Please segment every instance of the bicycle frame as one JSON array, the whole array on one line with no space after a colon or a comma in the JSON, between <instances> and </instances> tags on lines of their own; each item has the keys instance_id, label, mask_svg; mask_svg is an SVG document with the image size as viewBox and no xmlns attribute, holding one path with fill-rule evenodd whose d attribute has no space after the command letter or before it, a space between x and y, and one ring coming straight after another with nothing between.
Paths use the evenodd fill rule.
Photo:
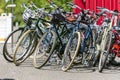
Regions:
<instances>
[{"instance_id":1,"label":"bicycle frame","mask_svg":"<svg viewBox=\"0 0 120 80\"><path fill-rule=\"evenodd\" d=\"M61 38L65 36L66 37L65 35L67 34L68 36L67 40L69 38L69 34L72 29L73 28L67 28L67 27L66 23L61 25L63 25L62 28L60 23L58 26L54 25L52 26L54 27L53 32L54 30L57 35L57 39L56 43L57 43L55 50L61 53L60 54L60 55L63 54L66 43L67 42L64 42L65 37L64 39ZM61 32L59 33L58 29L59 31L60 29L59 28L61 27ZM59 25L60 25L60 26L59 27ZM58 54L59 54L59 53L58 52Z\"/></svg>"},{"instance_id":2,"label":"bicycle frame","mask_svg":"<svg viewBox=\"0 0 120 80\"><path fill-rule=\"evenodd\" d=\"M84 38L82 42L81 41L80 50L79 52L82 53L84 52L86 46L86 42L90 35L92 38L92 31L90 25L87 25L87 29L86 27L85 32L83 35L83 39Z\"/></svg>"}]
</instances>

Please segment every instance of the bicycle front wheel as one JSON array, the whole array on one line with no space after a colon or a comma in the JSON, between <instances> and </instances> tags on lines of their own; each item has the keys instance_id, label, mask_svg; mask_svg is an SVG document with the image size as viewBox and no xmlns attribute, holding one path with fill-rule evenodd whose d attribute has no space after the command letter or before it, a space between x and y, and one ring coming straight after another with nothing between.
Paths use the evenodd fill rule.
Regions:
<instances>
[{"instance_id":1,"label":"bicycle front wheel","mask_svg":"<svg viewBox=\"0 0 120 80\"><path fill-rule=\"evenodd\" d=\"M34 35L34 30L29 30L27 31L22 35L17 44L14 51L14 56L13 60L16 66L20 65L23 61L24 62L32 53L31 52L32 49L33 50L36 40L36 36L37 37L35 33ZM34 51L32 51L32 52L33 52Z\"/></svg>"},{"instance_id":2,"label":"bicycle front wheel","mask_svg":"<svg viewBox=\"0 0 120 80\"><path fill-rule=\"evenodd\" d=\"M98 69L99 67L99 72L102 72L106 62L109 52L111 44L112 38L112 32L111 31L109 32L108 33L105 37L106 37L105 40L105 42L103 46L100 46L104 48L101 50L101 51L99 63Z\"/></svg>"},{"instance_id":3,"label":"bicycle front wheel","mask_svg":"<svg viewBox=\"0 0 120 80\"><path fill-rule=\"evenodd\" d=\"M46 64L53 52L55 47L56 38L57 36L55 32L51 30L50 32L45 33L38 43L35 51L33 56L34 58L33 59L33 63L34 67L39 69L40 68L41 68Z\"/></svg>"},{"instance_id":4,"label":"bicycle front wheel","mask_svg":"<svg viewBox=\"0 0 120 80\"><path fill-rule=\"evenodd\" d=\"M63 71L67 71L71 66L73 64L74 60L78 53L80 45L81 40L80 39L80 32L75 32L73 36L73 37L70 38L67 44L63 55L62 62L62 69Z\"/></svg>"}]
</instances>

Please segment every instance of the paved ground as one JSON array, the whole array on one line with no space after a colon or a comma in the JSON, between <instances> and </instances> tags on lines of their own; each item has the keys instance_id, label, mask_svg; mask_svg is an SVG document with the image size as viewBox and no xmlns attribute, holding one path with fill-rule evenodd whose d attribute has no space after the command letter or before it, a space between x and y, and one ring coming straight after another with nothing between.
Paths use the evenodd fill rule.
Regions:
<instances>
[{"instance_id":1,"label":"paved ground","mask_svg":"<svg viewBox=\"0 0 120 80\"><path fill-rule=\"evenodd\" d=\"M61 71L60 67L59 65L55 66L48 66L41 69L36 69L32 66L32 62L31 59L29 59L21 65L20 66L16 66L12 63L7 62L3 57L2 52L2 50L3 44L0 44L0 49L1 47L0 52L0 80L120 80L120 68L118 67L111 67L111 70L106 69L103 73L99 73L97 70L97 68L93 69L80 68L76 68L72 69L67 72L65 72ZM118 61L120 61L119 59Z\"/></svg>"}]
</instances>

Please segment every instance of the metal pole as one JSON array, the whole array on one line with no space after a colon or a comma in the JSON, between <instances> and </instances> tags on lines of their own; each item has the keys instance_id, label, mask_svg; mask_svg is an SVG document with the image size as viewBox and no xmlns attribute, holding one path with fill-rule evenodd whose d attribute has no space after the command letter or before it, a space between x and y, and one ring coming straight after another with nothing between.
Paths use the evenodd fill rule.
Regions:
<instances>
[{"instance_id":1,"label":"metal pole","mask_svg":"<svg viewBox=\"0 0 120 80\"><path fill-rule=\"evenodd\" d=\"M12 28L12 32L13 30L13 6L12 8L12 12L11 10L12 16L12 27L11 25ZM13 37L15 36L12 36L12 47L11 45L13 51L13 44L14 46L13 41L14 43ZM13 5L14 1L12 0L11 4L12 3Z\"/></svg>"},{"instance_id":2,"label":"metal pole","mask_svg":"<svg viewBox=\"0 0 120 80\"><path fill-rule=\"evenodd\" d=\"M15 0L12 0L11 4L12 3L13 5L14 1ZM12 8L12 15L13 13L13 6Z\"/></svg>"}]
</instances>

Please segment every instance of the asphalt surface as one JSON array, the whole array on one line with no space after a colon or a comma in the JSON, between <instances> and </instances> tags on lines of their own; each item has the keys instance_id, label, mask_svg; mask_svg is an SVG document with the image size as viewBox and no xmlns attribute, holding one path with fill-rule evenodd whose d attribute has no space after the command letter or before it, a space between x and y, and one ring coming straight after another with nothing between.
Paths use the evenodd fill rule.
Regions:
<instances>
[{"instance_id":1,"label":"asphalt surface","mask_svg":"<svg viewBox=\"0 0 120 80\"><path fill-rule=\"evenodd\" d=\"M41 69L37 69L33 67L32 63L32 59L29 59L24 62L24 63L19 66L15 66L14 63L10 63L5 60L2 54L3 44L0 44L0 49L1 47L0 52L0 80L120 80L120 66L117 66L113 67L113 66L108 69L106 69L102 72L104 73L99 73L97 67L95 68L83 68L75 67L72 69L66 72L64 72L61 70L61 66L55 63L54 64L50 66L46 66ZM120 59L116 58L118 59L116 59L119 63Z\"/></svg>"}]
</instances>

